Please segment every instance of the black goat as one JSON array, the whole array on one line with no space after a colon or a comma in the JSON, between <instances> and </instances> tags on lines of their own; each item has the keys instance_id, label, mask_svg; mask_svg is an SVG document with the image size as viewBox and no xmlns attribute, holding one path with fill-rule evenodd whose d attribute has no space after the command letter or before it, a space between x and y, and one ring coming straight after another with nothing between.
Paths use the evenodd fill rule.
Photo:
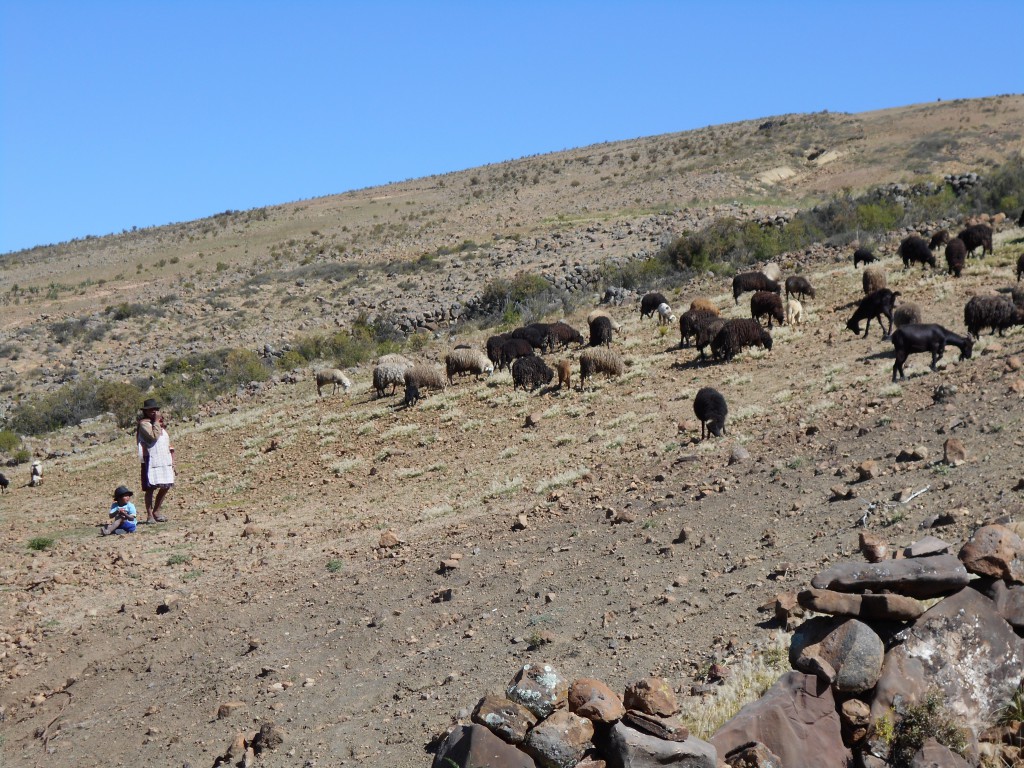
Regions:
<instances>
[{"instance_id":1,"label":"black goat","mask_svg":"<svg viewBox=\"0 0 1024 768\"><path fill-rule=\"evenodd\" d=\"M5 493L8 488L10 483L8 478L4 474L0 473L0 493Z\"/></svg>"},{"instance_id":2,"label":"black goat","mask_svg":"<svg viewBox=\"0 0 1024 768\"><path fill-rule=\"evenodd\" d=\"M934 268L936 264L936 260L930 249L927 241L920 237L915 235L911 235L902 241L898 249L898 253L902 259L905 269L909 267L911 263L921 263L923 268L926 264Z\"/></svg>"},{"instance_id":3,"label":"black goat","mask_svg":"<svg viewBox=\"0 0 1024 768\"><path fill-rule=\"evenodd\" d=\"M854 266L857 267L860 263L869 264L877 261L877 257L875 257L870 249L866 247L861 247L855 250L853 257Z\"/></svg>"},{"instance_id":4,"label":"black goat","mask_svg":"<svg viewBox=\"0 0 1024 768\"><path fill-rule=\"evenodd\" d=\"M410 382L406 384L403 404L406 408L414 406L422 396L419 389L415 383Z\"/></svg>"},{"instance_id":5,"label":"black goat","mask_svg":"<svg viewBox=\"0 0 1024 768\"><path fill-rule=\"evenodd\" d=\"M889 339L893 325L893 311L895 300L901 293L885 288L873 292L864 297L859 304L854 314L847 322L847 328L856 334L860 333L859 324L860 320L867 320L864 331L864 337L867 337L871 319L878 318L878 325L882 326L882 315L889 320L889 327L888 331L883 330L883 340Z\"/></svg>"},{"instance_id":6,"label":"black goat","mask_svg":"<svg viewBox=\"0 0 1024 768\"><path fill-rule=\"evenodd\" d=\"M719 437L725 434L725 421L728 411L727 404L723 395L712 387L704 387L699 390L695 397L693 404L694 413L701 422L702 432L701 436L702 440L709 436Z\"/></svg>"},{"instance_id":7,"label":"black goat","mask_svg":"<svg viewBox=\"0 0 1024 768\"><path fill-rule=\"evenodd\" d=\"M930 367L935 372L938 362L942 357L947 344L955 346L961 350L960 360L972 358L974 339L956 334L937 324L909 324L897 329L892 335L891 340L895 349L895 361L893 367L893 382L905 378L904 364L910 353L931 352L932 356Z\"/></svg>"}]
</instances>

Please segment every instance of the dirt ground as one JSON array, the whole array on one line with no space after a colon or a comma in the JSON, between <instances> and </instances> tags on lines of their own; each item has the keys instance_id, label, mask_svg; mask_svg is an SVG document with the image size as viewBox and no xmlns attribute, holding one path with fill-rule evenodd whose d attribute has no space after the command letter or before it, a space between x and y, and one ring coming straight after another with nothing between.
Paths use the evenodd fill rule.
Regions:
<instances>
[{"instance_id":1,"label":"dirt ground","mask_svg":"<svg viewBox=\"0 0 1024 768\"><path fill-rule=\"evenodd\" d=\"M743 353L730 363L700 364L693 348L679 349L678 329L641 320L633 305L610 308L627 332L614 345L628 363L627 374L580 389L514 392L507 371L478 381L467 378L405 410L400 396L373 398L369 365L352 372L353 390L319 399L309 376L216 401L196 420L170 420L180 476L166 503L169 523L141 526L135 535L102 538L97 534L116 484L139 488L134 436L102 418L48 438L44 485L29 489L25 465L7 472L12 481L0 508L0 766L213 765L239 731L249 737L267 719L284 729L284 743L258 759L259 766L426 766L426 745L492 690L501 690L524 662L550 661L567 677L598 677L616 689L644 675L666 676L686 697L715 661L729 668L779 632L763 608L780 592L802 588L824 564L855 555L862 524L901 547L928 533L959 543L983 520L1024 512L1022 444L1024 329L982 338L969 361L948 350L938 372L928 371L926 354L910 357L906 382L891 384L892 348L873 324L866 340L845 330L862 278L846 250L816 252L800 262L818 297L804 302L807 324L773 329L774 349ZM924 318L963 333L963 306L973 293L1009 289L1024 233L1009 227L999 235L995 256L972 260L960 281L883 258L890 286L922 307ZM718 387L730 404L726 437L700 442L691 399L705 385ZM669 292L678 314L699 294L713 298L727 317L749 316L748 296L733 304L728 279L705 277ZM966 444L970 460L957 468L942 463L944 442L952 436ZM877 460L880 476L858 483L857 465ZM933 399L939 384L957 388L949 401ZM925 491L905 505L893 499L906 489ZM588 305L566 319L583 330ZM427 360L444 355L445 342L422 351ZM38 536L55 540L41 551L28 548ZM948 514L946 526L924 530L921 525ZM834 500L835 485L854 492L853 498ZM484 331L458 339L482 346ZM900 457L922 447L927 459ZM386 548L389 530L401 543Z\"/></svg>"}]
</instances>

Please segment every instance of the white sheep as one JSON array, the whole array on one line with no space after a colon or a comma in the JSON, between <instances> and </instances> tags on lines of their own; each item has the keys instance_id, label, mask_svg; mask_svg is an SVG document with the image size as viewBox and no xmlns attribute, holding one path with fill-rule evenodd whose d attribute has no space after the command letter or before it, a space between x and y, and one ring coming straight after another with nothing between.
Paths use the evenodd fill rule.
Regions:
<instances>
[{"instance_id":1,"label":"white sheep","mask_svg":"<svg viewBox=\"0 0 1024 768\"><path fill-rule=\"evenodd\" d=\"M318 397L322 396L322 388L328 384L332 384L332 395L336 393L339 386L347 393L351 386L351 382L340 369L322 369L315 372L315 377Z\"/></svg>"},{"instance_id":2,"label":"white sheep","mask_svg":"<svg viewBox=\"0 0 1024 768\"><path fill-rule=\"evenodd\" d=\"M786 310L787 323L790 325L800 325L804 323L805 318L802 305L797 299L788 299Z\"/></svg>"},{"instance_id":3,"label":"white sheep","mask_svg":"<svg viewBox=\"0 0 1024 768\"><path fill-rule=\"evenodd\" d=\"M677 318L672 312L670 306L666 303L660 303L656 309L658 316L658 321L659 325L665 325L676 322Z\"/></svg>"},{"instance_id":4,"label":"white sheep","mask_svg":"<svg viewBox=\"0 0 1024 768\"><path fill-rule=\"evenodd\" d=\"M484 375L491 376L495 367L485 354L479 350L470 348L456 348L446 355L445 360L446 373L450 384L454 383L453 379L455 374L472 374L477 377Z\"/></svg>"},{"instance_id":5,"label":"white sheep","mask_svg":"<svg viewBox=\"0 0 1024 768\"><path fill-rule=\"evenodd\" d=\"M379 358L373 372L373 385L378 397L383 397L388 386L390 386L393 395L396 388L404 385L404 372L413 366L413 362L401 354L387 354Z\"/></svg>"}]
</instances>

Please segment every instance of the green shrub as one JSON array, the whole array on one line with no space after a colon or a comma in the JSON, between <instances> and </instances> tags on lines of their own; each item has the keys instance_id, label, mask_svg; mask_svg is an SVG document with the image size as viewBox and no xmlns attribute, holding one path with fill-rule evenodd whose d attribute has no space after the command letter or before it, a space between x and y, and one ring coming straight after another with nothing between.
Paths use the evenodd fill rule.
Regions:
<instances>
[{"instance_id":1,"label":"green shrub","mask_svg":"<svg viewBox=\"0 0 1024 768\"><path fill-rule=\"evenodd\" d=\"M958 754L965 756L968 743L966 732L957 724L955 717L945 706L942 694L937 690L931 690L922 702L915 704L897 704L892 720L876 723L876 733L886 738L889 745L889 764L897 768L905 768L911 765L914 756L928 738L932 738Z\"/></svg>"},{"instance_id":2,"label":"green shrub","mask_svg":"<svg viewBox=\"0 0 1024 768\"><path fill-rule=\"evenodd\" d=\"M0 430L0 452L11 453L20 445L20 439L14 432L8 429Z\"/></svg>"},{"instance_id":3,"label":"green shrub","mask_svg":"<svg viewBox=\"0 0 1024 768\"><path fill-rule=\"evenodd\" d=\"M142 392L132 384L120 382L101 382L97 388L96 397L98 406L104 411L112 412L119 427L126 428L134 423L139 405L144 398Z\"/></svg>"},{"instance_id":4,"label":"green shrub","mask_svg":"<svg viewBox=\"0 0 1024 768\"><path fill-rule=\"evenodd\" d=\"M30 539L27 545L28 549L34 551L46 551L53 547L55 543L55 539L53 537L41 536Z\"/></svg>"},{"instance_id":5,"label":"green shrub","mask_svg":"<svg viewBox=\"0 0 1024 768\"><path fill-rule=\"evenodd\" d=\"M17 448L12 455L12 460L18 465L26 463L31 460L31 452L26 448Z\"/></svg>"}]
</instances>

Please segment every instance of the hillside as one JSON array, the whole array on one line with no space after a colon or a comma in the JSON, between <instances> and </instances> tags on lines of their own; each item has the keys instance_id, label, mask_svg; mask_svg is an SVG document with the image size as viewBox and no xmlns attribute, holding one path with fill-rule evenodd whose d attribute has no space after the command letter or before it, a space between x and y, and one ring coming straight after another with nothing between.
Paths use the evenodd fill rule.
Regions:
<instances>
[{"instance_id":1,"label":"hillside","mask_svg":"<svg viewBox=\"0 0 1024 768\"><path fill-rule=\"evenodd\" d=\"M803 587L824 563L855 553L860 518L897 547L924 535L921 524L947 512L953 522L933 534L960 541L983 519L1022 514L1021 328L980 340L970 361L949 350L937 374L916 354L903 384L891 384L892 348L873 325L866 340L844 329L862 285L848 248L817 247L780 259L787 273L799 270L818 288L804 326L775 328L772 352L745 352L729 363L700 364L693 348L678 349L678 329L640 319L632 302L609 310L626 328L615 346L629 364L625 375L578 390L515 392L507 371L478 382L467 378L405 410L396 397L373 398L369 364L350 370L351 392L318 399L307 369L222 397L188 420L170 417L181 475L168 501L169 524L142 526L136 536L101 538L96 533L115 485L139 486L133 437L104 417L28 444L45 458L46 483L28 489L25 465L8 470L12 487L0 500L0 675L0 760L5 765L212 765L236 735L270 718L284 728L285 742L258 765L429 765L424 746L489 689L502 688L525 661L552 661L569 676L598 676L617 688L646 674L665 675L684 695L702 687L711 662L729 666L776 634L761 608L782 591ZM361 314L417 317L430 332L413 357L437 361L454 342L480 346L491 330L441 321L493 278L526 272L564 278L607 260L644 253L724 212L754 219L805 206L835 191L984 171L1020 151L1024 96L914 106L859 115L791 115L536 157L358 192L3 256L2 306L4 393L10 401L88 372L126 380L177 355L221 346L278 347L302 334L348 326ZM922 307L924 319L963 332L962 305L975 293L1009 289L1024 232L1009 225L997 235L995 255L970 261L963 278L903 266L883 243L890 287ZM677 314L698 294L712 298L728 318L749 316L748 295L733 304L728 278L704 274L668 289ZM726 437L699 443L691 398L705 384L720 388L731 407ZM98 338L54 339L53 322L110 323ZM952 435L966 443L971 460L957 468L942 463L942 444ZM113 321L101 308L124 301L163 308ZM565 318L580 330L595 301L587 288ZM857 483L857 466L870 458L880 465L877 477ZM893 501L903 490L928 487L908 505ZM951 401L932 398L939 383L957 387ZM55 540L40 551L27 547L38 536ZM381 546L388 529L403 543ZM834 485L856 494L836 501ZM922 446L927 458L899 457Z\"/></svg>"}]
</instances>

